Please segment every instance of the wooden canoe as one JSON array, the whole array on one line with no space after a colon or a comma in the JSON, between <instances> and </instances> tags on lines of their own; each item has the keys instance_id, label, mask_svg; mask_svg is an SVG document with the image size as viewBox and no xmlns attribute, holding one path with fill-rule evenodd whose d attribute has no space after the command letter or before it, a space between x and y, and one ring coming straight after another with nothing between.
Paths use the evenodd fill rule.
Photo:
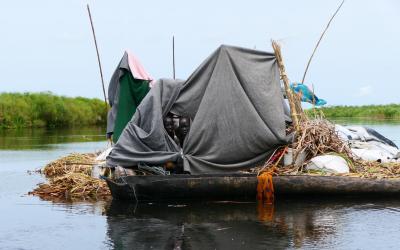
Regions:
<instances>
[{"instance_id":1,"label":"wooden canoe","mask_svg":"<svg viewBox=\"0 0 400 250\"><path fill-rule=\"evenodd\" d=\"M154 176L131 176L121 177L114 180L110 179L106 179L111 191L112 195L115 199L124 199L142 201L181 200L255 200L256 196L258 180L255 174L209 174L205 175L184 175ZM285 196L318 196L323 197L350 195L363 196L400 196L400 179L368 179L353 177L331 176L287 175L285 176L273 176L273 182L275 193L275 197Z\"/></svg>"}]
</instances>

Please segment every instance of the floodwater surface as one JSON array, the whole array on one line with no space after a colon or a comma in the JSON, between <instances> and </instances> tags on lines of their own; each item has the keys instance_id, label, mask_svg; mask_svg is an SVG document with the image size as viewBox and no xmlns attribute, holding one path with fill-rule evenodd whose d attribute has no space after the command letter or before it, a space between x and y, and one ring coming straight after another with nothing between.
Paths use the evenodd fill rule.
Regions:
<instances>
[{"instance_id":1,"label":"floodwater surface","mask_svg":"<svg viewBox=\"0 0 400 250\"><path fill-rule=\"evenodd\" d=\"M400 227L400 200L360 200L355 198L337 199L310 199L306 201L279 197L273 206L254 203L221 202L175 203L144 203L136 204L116 201L84 202L69 203L44 201L26 194L39 183L46 181L40 174L28 172L42 167L49 162L72 152L91 152L104 149L107 145L101 129L87 129L53 131L41 130L1 131L0 136L0 249L172 249L177 246L183 249L283 249L292 248L315 249L400 249L399 231ZM363 122L394 141L398 146L400 141L400 123L369 123Z\"/></svg>"}]
</instances>

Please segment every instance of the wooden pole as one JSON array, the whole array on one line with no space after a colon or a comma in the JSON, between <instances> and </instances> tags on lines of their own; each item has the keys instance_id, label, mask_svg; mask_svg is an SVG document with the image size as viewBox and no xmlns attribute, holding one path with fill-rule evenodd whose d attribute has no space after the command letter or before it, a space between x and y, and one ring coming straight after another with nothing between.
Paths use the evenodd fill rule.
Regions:
<instances>
[{"instance_id":1,"label":"wooden pole","mask_svg":"<svg viewBox=\"0 0 400 250\"><path fill-rule=\"evenodd\" d=\"M320 37L309 59L307 65L302 79L302 83L304 83L306 75L312 59L322 39L330 25L332 21L336 15L339 11L343 4L344 4L345 0L343 0L335 12L332 16L323 32Z\"/></svg>"},{"instance_id":2,"label":"wooden pole","mask_svg":"<svg viewBox=\"0 0 400 250\"><path fill-rule=\"evenodd\" d=\"M94 40L97 56L99 68L102 85L103 92L104 96L105 106L106 104L106 111L108 108L107 99L106 94L104 81L102 69L99 52L94 27L90 10L89 5L88 3L87 5L87 9L90 21L92 32Z\"/></svg>"},{"instance_id":3,"label":"wooden pole","mask_svg":"<svg viewBox=\"0 0 400 250\"><path fill-rule=\"evenodd\" d=\"M172 44L172 51L173 67L173 79L175 79L175 46L174 37L173 35Z\"/></svg>"},{"instance_id":4,"label":"wooden pole","mask_svg":"<svg viewBox=\"0 0 400 250\"><path fill-rule=\"evenodd\" d=\"M291 116L293 123L294 127L296 131L300 131L299 118L302 114L302 110L300 108L299 110L300 105L299 105L295 103L299 101L298 100L293 93L290 88L290 82L287 76L279 44L275 41L272 41L272 46L274 50L276 58L276 59L280 72L281 79L283 80L285 90L287 98L289 102Z\"/></svg>"}]
</instances>

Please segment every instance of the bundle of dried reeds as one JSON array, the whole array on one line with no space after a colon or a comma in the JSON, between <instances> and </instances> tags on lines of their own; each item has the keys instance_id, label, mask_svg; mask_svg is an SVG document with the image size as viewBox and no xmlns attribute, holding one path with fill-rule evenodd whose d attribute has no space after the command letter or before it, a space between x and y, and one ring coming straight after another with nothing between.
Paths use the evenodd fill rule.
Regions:
<instances>
[{"instance_id":1,"label":"bundle of dried reeds","mask_svg":"<svg viewBox=\"0 0 400 250\"><path fill-rule=\"evenodd\" d=\"M50 179L49 184L41 184L29 194L36 195L46 200L54 198L73 199L96 199L108 197L110 196L110 192L106 183L104 180L96 179L89 176L83 173L73 173L71 172L55 178Z\"/></svg>"},{"instance_id":2,"label":"bundle of dried reeds","mask_svg":"<svg viewBox=\"0 0 400 250\"><path fill-rule=\"evenodd\" d=\"M379 179L392 179L396 178L400 179L400 162L382 163L371 161L366 161L356 160L350 164L348 164L352 166L351 172L342 174L338 173L332 173L323 171L313 170L308 171L306 170L301 171L298 167L290 166L281 167L276 169L276 175L305 175L328 176L344 176L360 178Z\"/></svg>"},{"instance_id":3,"label":"bundle of dried reeds","mask_svg":"<svg viewBox=\"0 0 400 250\"><path fill-rule=\"evenodd\" d=\"M354 158L350 149L346 143L339 137L335 130L334 124L325 119L317 118L318 119L307 120L303 121L300 125L300 130L292 146L295 150L295 155L304 150L308 153L308 158L329 153L334 153L338 154L343 155L347 158L352 159Z\"/></svg>"},{"instance_id":4,"label":"bundle of dried reeds","mask_svg":"<svg viewBox=\"0 0 400 250\"><path fill-rule=\"evenodd\" d=\"M44 175L48 178L59 176L69 173L84 173L88 175L91 175L92 166L95 162L96 154L82 154L74 153L56 160L46 165L41 171Z\"/></svg>"},{"instance_id":5,"label":"bundle of dried reeds","mask_svg":"<svg viewBox=\"0 0 400 250\"><path fill-rule=\"evenodd\" d=\"M291 116L293 122L294 128L295 128L297 132L300 128L300 122L303 120L307 119L301 106L301 103L299 98L290 88L290 82L288 76L287 76L284 64L280 46L276 41L272 41L272 46L274 50L276 59L279 69L280 73L280 77L284 83L284 87L287 98L289 103Z\"/></svg>"},{"instance_id":6,"label":"bundle of dried reeds","mask_svg":"<svg viewBox=\"0 0 400 250\"><path fill-rule=\"evenodd\" d=\"M45 200L55 200L59 201L64 200L96 200L110 197L110 192L105 181L91 177L92 165L96 163L95 160L96 154L80 154L74 153L54 161L46 165L41 171L48 179L49 183L39 184L38 187L28 194L36 195Z\"/></svg>"},{"instance_id":7,"label":"bundle of dried reeds","mask_svg":"<svg viewBox=\"0 0 400 250\"><path fill-rule=\"evenodd\" d=\"M363 178L379 178L377 179L386 178L400 178L400 162L380 163L381 162L372 161L368 161L356 160L354 163L354 167L353 171L354 173L350 175Z\"/></svg>"}]
</instances>

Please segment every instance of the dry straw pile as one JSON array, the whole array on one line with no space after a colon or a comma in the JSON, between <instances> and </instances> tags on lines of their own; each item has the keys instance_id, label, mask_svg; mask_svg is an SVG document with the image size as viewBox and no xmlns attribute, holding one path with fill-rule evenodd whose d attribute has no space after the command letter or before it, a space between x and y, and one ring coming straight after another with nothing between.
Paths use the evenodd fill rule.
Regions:
<instances>
[{"instance_id":1,"label":"dry straw pile","mask_svg":"<svg viewBox=\"0 0 400 250\"><path fill-rule=\"evenodd\" d=\"M110 197L110 192L105 181L91 177L92 164L95 164L95 160L96 154L72 154L49 163L41 171L48 179L49 183L39 184L38 187L28 194L36 195L45 200L93 200L104 199Z\"/></svg>"},{"instance_id":2,"label":"dry straw pile","mask_svg":"<svg viewBox=\"0 0 400 250\"><path fill-rule=\"evenodd\" d=\"M400 162L381 163L376 161L367 161L357 158L352 152L348 144L340 138L335 130L334 124L323 118L317 118L313 119L308 119L300 122L300 129L295 136L295 140L291 146L294 150L294 157L305 151L307 155L306 160L301 166L290 166L282 167L277 170L277 174L301 174L334 175L340 175L364 178L400 178ZM323 172L313 171L311 172L304 170L304 166L314 157L320 155L326 155L329 154L333 154L343 157L348 163L350 170L350 174L331 174Z\"/></svg>"},{"instance_id":3,"label":"dry straw pile","mask_svg":"<svg viewBox=\"0 0 400 250\"><path fill-rule=\"evenodd\" d=\"M327 120L320 118L310 120L306 120L300 124L300 130L293 145L292 145L296 152L304 151L308 152L310 158L315 156L333 152L339 154L343 154L351 158L352 158L352 154L350 149L346 143L341 139L339 137L335 130L334 125Z\"/></svg>"},{"instance_id":4,"label":"dry straw pile","mask_svg":"<svg viewBox=\"0 0 400 250\"><path fill-rule=\"evenodd\" d=\"M400 163L398 162L382 163L377 162L369 161L356 160L354 163L354 166L352 170L353 173L352 173L348 175L357 177L366 178L375 178L379 179L386 178L400 178Z\"/></svg>"},{"instance_id":5,"label":"dry straw pile","mask_svg":"<svg viewBox=\"0 0 400 250\"><path fill-rule=\"evenodd\" d=\"M42 173L48 178L59 176L69 173L83 173L89 175L91 174L92 166L95 161L96 154L83 154L73 153L69 155L64 157L63 157L48 164L40 171Z\"/></svg>"}]
</instances>

